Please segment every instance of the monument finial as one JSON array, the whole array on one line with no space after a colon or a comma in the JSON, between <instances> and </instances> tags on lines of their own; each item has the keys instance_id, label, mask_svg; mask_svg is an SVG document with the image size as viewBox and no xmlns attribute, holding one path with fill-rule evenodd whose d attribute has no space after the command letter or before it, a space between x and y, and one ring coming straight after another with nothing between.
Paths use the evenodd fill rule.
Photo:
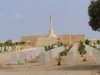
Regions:
<instances>
[{"instance_id":1,"label":"monument finial","mask_svg":"<svg viewBox=\"0 0 100 75\"><path fill-rule=\"evenodd\" d=\"M57 37L57 35L55 35L52 24L53 17L50 15L50 28L48 36L51 37Z\"/></svg>"}]
</instances>

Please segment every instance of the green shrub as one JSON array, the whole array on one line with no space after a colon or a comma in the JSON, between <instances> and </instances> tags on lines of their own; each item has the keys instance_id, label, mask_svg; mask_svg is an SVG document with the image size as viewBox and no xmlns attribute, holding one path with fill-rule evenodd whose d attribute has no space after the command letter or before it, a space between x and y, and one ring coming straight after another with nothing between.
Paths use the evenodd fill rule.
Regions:
<instances>
[{"instance_id":1,"label":"green shrub","mask_svg":"<svg viewBox=\"0 0 100 75\"><path fill-rule=\"evenodd\" d=\"M62 51L60 54L60 56L66 56L67 55L67 51Z\"/></svg>"},{"instance_id":2,"label":"green shrub","mask_svg":"<svg viewBox=\"0 0 100 75\"><path fill-rule=\"evenodd\" d=\"M59 42L58 40L57 45L58 47L63 46L64 46L64 43L63 42Z\"/></svg>"},{"instance_id":3,"label":"green shrub","mask_svg":"<svg viewBox=\"0 0 100 75\"><path fill-rule=\"evenodd\" d=\"M56 60L57 60L57 65L60 66L61 64L61 59L62 61L60 54Z\"/></svg>"},{"instance_id":4,"label":"green shrub","mask_svg":"<svg viewBox=\"0 0 100 75\"><path fill-rule=\"evenodd\" d=\"M44 46L46 52L47 50L48 52L48 50L47 46Z\"/></svg>"},{"instance_id":5,"label":"green shrub","mask_svg":"<svg viewBox=\"0 0 100 75\"><path fill-rule=\"evenodd\" d=\"M98 40L96 41L99 46L100 44L100 40Z\"/></svg>"},{"instance_id":6,"label":"green shrub","mask_svg":"<svg viewBox=\"0 0 100 75\"><path fill-rule=\"evenodd\" d=\"M63 50L60 54L60 56L67 56L67 54L72 47L73 46L68 46L68 49L67 46L64 46L64 52Z\"/></svg>"},{"instance_id":7,"label":"green shrub","mask_svg":"<svg viewBox=\"0 0 100 75\"><path fill-rule=\"evenodd\" d=\"M85 40L85 44L89 45L91 41L87 39Z\"/></svg>"},{"instance_id":8,"label":"green shrub","mask_svg":"<svg viewBox=\"0 0 100 75\"><path fill-rule=\"evenodd\" d=\"M50 50L54 48L54 44L51 45L45 46L44 47L45 51L46 51Z\"/></svg>"},{"instance_id":9,"label":"green shrub","mask_svg":"<svg viewBox=\"0 0 100 75\"><path fill-rule=\"evenodd\" d=\"M83 55L87 53L85 49L85 46L81 40L78 48L78 50L82 57L83 57Z\"/></svg>"}]
</instances>

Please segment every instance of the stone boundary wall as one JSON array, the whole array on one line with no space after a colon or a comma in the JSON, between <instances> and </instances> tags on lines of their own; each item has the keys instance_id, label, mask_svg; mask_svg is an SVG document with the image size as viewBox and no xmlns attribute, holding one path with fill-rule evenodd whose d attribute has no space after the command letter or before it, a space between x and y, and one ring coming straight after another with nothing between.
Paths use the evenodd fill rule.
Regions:
<instances>
[{"instance_id":1,"label":"stone boundary wall","mask_svg":"<svg viewBox=\"0 0 100 75\"><path fill-rule=\"evenodd\" d=\"M94 48L87 45L86 46L86 51L93 57L96 62L97 65L100 65L100 51Z\"/></svg>"},{"instance_id":2,"label":"stone boundary wall","mask_svg":"<svg viewBox=\"0 0 100 75\"><path fill-rule=\"evenodd\" d=\"M62 45L61 47L57 47L48 51L43 51L45 52L41 53L40 58L42 65L46 65L45 64L50 62L51 59L56 58L57 58L60 52L64 51L64 47Z\"/></svg>"},{"instance_id":3,"label":"stone boundary wall","mask_svg":"<svg viewBox=\"0 0 100 75\"><path fill-rule=\"evenodd\" d=\"M51 50L51 54L52 58L56 58L59 54L60 52L64 51L64 46L60 46L62 47L58 47Z\"/></svg>"},{"instance_id":4,"label":"stone boundary wall","mask_svg":"<svg viewBox=\"0 0 100 75\"><path fill-rule=\"evenodd\" d=\"M12 55L11 56L12 52L6 52L4 53L0 53L0 64L6 64L10 63ZM13 55L13 57L14 57L14 56Z\"/></svg>"},{"instance_id":5,"label":"stone boundary wall","mask_svg":"<svg viewBox=\"0 0 100 75\"><path fill-rule=\"evenodd\" d=\"M68 53L67 56L67 64L70 65L75 65L75 54L77 53L75 53L77 49L78 48L74 45Z\"/></svg>"},{"instance_id":6,"label":"stone boundary wall","mask_svg":"<svg viewBox=\"0 0 100 75\"><path fill-rule=\"evenodd\" d=\"M28 51L24 51L16 53L19 54L15 56L18 56L18 59L15 59L19 62L17 63L25 63L25 61L29 61L34 58L39 56L44 50L45 49L42 48L33 50ZM10 63L13 64L15 63ZM13 62L13 59L12 60Z\"/></svg>"}]
</instances>

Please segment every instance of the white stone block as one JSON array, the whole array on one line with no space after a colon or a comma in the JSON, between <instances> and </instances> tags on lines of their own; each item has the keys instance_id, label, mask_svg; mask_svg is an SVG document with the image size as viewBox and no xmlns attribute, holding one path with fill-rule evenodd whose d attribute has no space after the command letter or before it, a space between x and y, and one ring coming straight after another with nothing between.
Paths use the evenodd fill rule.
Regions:
<instances>
[{"instance_id":1,"label":"white stone block","mask_svg":"<svg viewBox=\"0 0 100 75\"><path fill-rule=\"evenodd\" d=\"M19 53L14 51L15 52L12 52L11 60L11 64L18 64Z\"/></svg>"},{"instance_id":2,"label":"white stone block","mask_svg":"<svg viewBox=\"0 0 100 75\"><path fill-rule=\"evenodd\" d=\"M86 49L89 54L93 57L96 62L97 65L100 65L100 51L92 47L86 45Z\"/></svg>"},{"instance_id":3,"label":"white stone block","mask_svg":"<svg viewBox=\"0 0 100 75\"><path fill-rule=\"evenodd\" d=\"M73 46L70 51L69 51L67 55L67 59L65 60L67 60L67 64L70 65L75 65L76 64L75 61L75 51L77 50L75 46Z\"/></svg>"},{"instance_id":4,"label":"white stone block","mask_svg":"<svg viewBox=\"0 0 100 75\"><path fill-rule=\"evenodd\" d=\"M62 46L63 47L58 47L51 50L52 56L52 58L57 58L60 52L64 51L64 47Z\"/></svg>"},{"instance_id":5,"label":"white stone block","mask_svg":"<svg viewBox=\"0 0 100 75\"><path fill-rule=\"evenodd\" d=\"M39 59L40 57L40 63L41 65L45 65L45 54L43 53L41 53Z\"/></svg>"},{"instance_id":6,"label":"white stone block","mask_svg":"<svg viewBox=\"0 0 100 75\"><path fill-rule=\"evenodd\" d=\"M19 55L19 64L21 64L25 63L25 53L24 52L20 52Z\"/></svg>"},{"instance_id":7,"label":"white stone block","mask_svg":"<svg viewBox=\"0 0 100 75\"><path fill-rule=\"evenodd\" d=\"M28 53L25 53L25 60L28 61L32 59L32 56L30 52L26 52Z\"/></svg>"},{"instance_id":8,"label":"white stone block","mask_svg":"<svg viewBox=\"0 0 100 75\"><path fill-rule=\"evenodd\" d=\"M46 51L44 52L45 56L45 63L48 63L51 59L51 51Z\"/></svg>"}]
</instances>

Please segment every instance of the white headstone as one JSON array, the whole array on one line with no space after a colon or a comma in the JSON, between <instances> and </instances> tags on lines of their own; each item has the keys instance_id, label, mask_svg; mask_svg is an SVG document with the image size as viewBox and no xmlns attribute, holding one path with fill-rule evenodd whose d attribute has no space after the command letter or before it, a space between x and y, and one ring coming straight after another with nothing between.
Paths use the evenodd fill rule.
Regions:
<instances>
[{"instance_id":1,"label":"white headstone","mask_svg":"<svg viewBox=\"0 0 100 75\"><path fill-rule=\"evenodd\" d=\"M26 56L25 57L26 61L28 61L32 59L32 55L31 51L29 51L25 53Z\"/></svg>"},{"instance_id":2,"label":"white headstone","mask_svg":"<svg viewBox=\"0 0 100 75\"><path fill-rule=\"evenodd\" d=\"M16 51L12 52L11 59L11 64L18 64L18 60L19 56L18 52L14 52Z\"/></svg>"},{"instance_id":3,"label":"white headstone","mask_svg":"<svg viewBox=\"0 0 100 75\"><path fill-rule=\"evenodd\" d=\"M57 58L60 52L64 51L64 47L62 46L63 47L58 47L51 50L52 56L52 58Z\"/></svg>"},{"instance_id":4,"label":"white headstone","mask_svg":"<svg viewBox=\"0 0 100 75\"><path fill-rule=\"evenodd\" d=\"M43 53L41 53L39 57L40 59L40 63L41 65L45 65L45 54Z\"/></svg>"},{"instance_id":5,"label":"white headstone","mask_svg":"<svg viewBox=\"0 0 100 75\"><path fill-rule=\"evenodd\" d=\"M68 53L67 56L67 64L70 65L74 65L75 64L74 59L75 61L75 51L76 49L74 45Z\"/></svg>"},{"instance_id":6,"label":"white headstone","mask_svg":"<svg viewBox=\"0 0 100 75\"><path fill-rule=\"evenodd\" d=\"M45 56L45 63L48 63L51 59L51 51L46 51L44 52Z\"/></svg>"},{"instance_id":7,"label":"white headstone","mask_svg":"<svg viewBox=\"0 0 100 75\"><path fill-rule=\"evenodd\" d=\"M21 64L25 63L25 56L24 52L20 52L19 55L19 63Z\"/></svg>"}]
</instances>

